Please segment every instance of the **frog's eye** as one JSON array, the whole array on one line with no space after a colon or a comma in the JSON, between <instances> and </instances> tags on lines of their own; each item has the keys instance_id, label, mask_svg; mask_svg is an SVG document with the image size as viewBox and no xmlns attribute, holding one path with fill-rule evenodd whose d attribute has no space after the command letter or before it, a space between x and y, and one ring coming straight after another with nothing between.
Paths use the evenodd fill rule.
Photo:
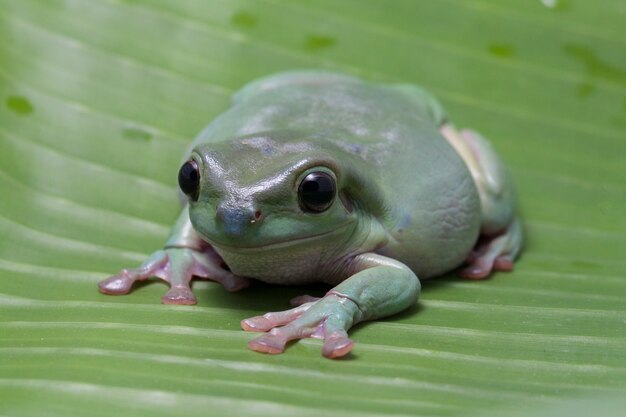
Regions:
<instances>
[{"instance_id":1,"label":"frog's eye","mask_svg":"<svg viewBox=\"0 0 626 417\"><path fill-rule=\"evenodd\" d=\"M196 162L191 160L184 163L180 169L178 175L178 182L180 187L184 194L194 201L198 200L199 182L200 177L198 168Z\"/></svg>"},{"instance_id":2,"label":"frog's eye","mask_svg":"<svg viewBox=\"0 0 626 417\"><path fill-rule=\"evenodd\" d=\"M326 172L316 171L308 174L302 181L299 186L298 193L299 202L301 207L304 211L317 213L325 211L331 206L336 194L336 187L334 178Z\"/></svg>"}]
</instances>

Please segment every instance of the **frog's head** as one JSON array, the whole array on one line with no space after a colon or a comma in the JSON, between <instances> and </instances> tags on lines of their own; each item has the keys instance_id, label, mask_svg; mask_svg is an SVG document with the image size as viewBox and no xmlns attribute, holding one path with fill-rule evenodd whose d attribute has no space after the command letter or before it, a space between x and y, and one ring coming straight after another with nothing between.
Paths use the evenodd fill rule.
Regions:
<instances>
[{"instance_id":1,"label":"frog's head","mask_svg":"<svg viewBox=\"0 0 626 417\"><path fill-rule=\"evenodd\" d=\"M179 185L189 199L191 221L197 232L216 247L228 250L257 249L298 245L313 240L320 241L336 239L338 235L349 235L358 222L355 212L353 190L356 181L349 173L354 171L351 160L356 158L330 142L311 139L299 139L289 132L271 133L248 136L226 142L201 144L194 148L188 161L183 164L179 172Z\"/></svg>"}]
</instances>

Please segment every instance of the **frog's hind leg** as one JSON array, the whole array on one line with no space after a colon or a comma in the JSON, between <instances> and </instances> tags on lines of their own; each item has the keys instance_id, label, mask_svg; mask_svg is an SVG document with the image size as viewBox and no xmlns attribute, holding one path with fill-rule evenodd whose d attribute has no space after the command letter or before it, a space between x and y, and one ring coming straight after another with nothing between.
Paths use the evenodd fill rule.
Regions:
<instances>
[{"instance_id":1,"label":"frog's hind leg","mask_svg":"<svg viewBox=\"0 0 626 417\"><path fill-rule=\"evenodd\" d=\"M523 237L521 223L515 214L515 192L513 184L501 161L488 141L476 132L469 130L458 130L450 124L444 124L439 130L465 162L473 178L480 198L482 219L481 226L481 235L474 250L469 256L467 260L470 265L461 271L460 275L465 278L476 279L486 278L494 270L512 271L514 262L521 249Z\"/></svg>"},{"instance_id":2,"label":"frog's hind leg","mask_svg":"<svg viewBox=\"0 0 626 417\"><path fill-rule=\"evenodd\" d=\"M494 236L481 236L475 250L468 256L468 262L470 265L461 270L460 277L471 279L482 279L488 277L493 270L502 271L509 271L513 269L513 264L521 249L522 237L522 231L519 219L515 218L506 230L502 234Z\"/></svg>"}]
</instances>

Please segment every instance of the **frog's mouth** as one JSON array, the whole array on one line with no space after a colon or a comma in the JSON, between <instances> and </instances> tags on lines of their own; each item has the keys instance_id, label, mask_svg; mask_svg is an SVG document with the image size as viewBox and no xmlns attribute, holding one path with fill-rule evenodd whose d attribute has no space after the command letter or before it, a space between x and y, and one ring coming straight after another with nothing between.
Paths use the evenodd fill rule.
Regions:
<instances>
[{"instance_id":1,"label":"frog's mouth","mask_svg":"<svg viewBox=\"0 0 626 417\"><path fill-rule=\"evenodd\" d=\"M204 235L202 236L210 245L219 250L220 249L230 252L244 253L251 252L258 252L272 250L278 250L288 248L322 240L333 235L341 234L350 224L344 224L335 229L317 234L271 242L257 245L250 245L244 244L240 245L220 242Z\"/></svg>"}]
</instances>

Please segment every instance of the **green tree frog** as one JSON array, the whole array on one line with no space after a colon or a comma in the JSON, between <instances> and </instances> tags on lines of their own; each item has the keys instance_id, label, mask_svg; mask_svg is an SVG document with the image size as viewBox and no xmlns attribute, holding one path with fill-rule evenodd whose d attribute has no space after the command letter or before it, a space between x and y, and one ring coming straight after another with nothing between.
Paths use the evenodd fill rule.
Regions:
<instances>
[{"instance_id":1,"label":"green tree frog","mask_svg":"<svg viewBox=\"0 0 626 417\"><path fill-rule=\"evenodd\" d=\"M346 332L354 324L395 314L415 304L421 289L420 280L437 276L467 263L459 274L472 279L486 278L493 270L511 270L522 243L521 223L515 213L515 191L509 176L490 144L478 132L457 129L449 122L440 103L422 88L410 84L378 85L345 75L319 71L293 71L274 75L249 83L234 95L232 107L214 120L194 140L179 171L178 182L186 203L163 249L154 253L137 269L126 269L98 284L104 294L128 294L134 282L156 276L168 282L171 288L162 299L166 304L194 304L196 300L189 286L193 276L220 282L230 292L247 286L251 278L271 283L290 284L325 283L333 287L321 298L302 296L291 301L295 308L246 319L240 323L244 330L264 333L248 343L252 350L273 354L283 352L288 341L309 337L323 338L323 355L330 358L345 356L355 345Z\"/></svg>"}]
</instances>

